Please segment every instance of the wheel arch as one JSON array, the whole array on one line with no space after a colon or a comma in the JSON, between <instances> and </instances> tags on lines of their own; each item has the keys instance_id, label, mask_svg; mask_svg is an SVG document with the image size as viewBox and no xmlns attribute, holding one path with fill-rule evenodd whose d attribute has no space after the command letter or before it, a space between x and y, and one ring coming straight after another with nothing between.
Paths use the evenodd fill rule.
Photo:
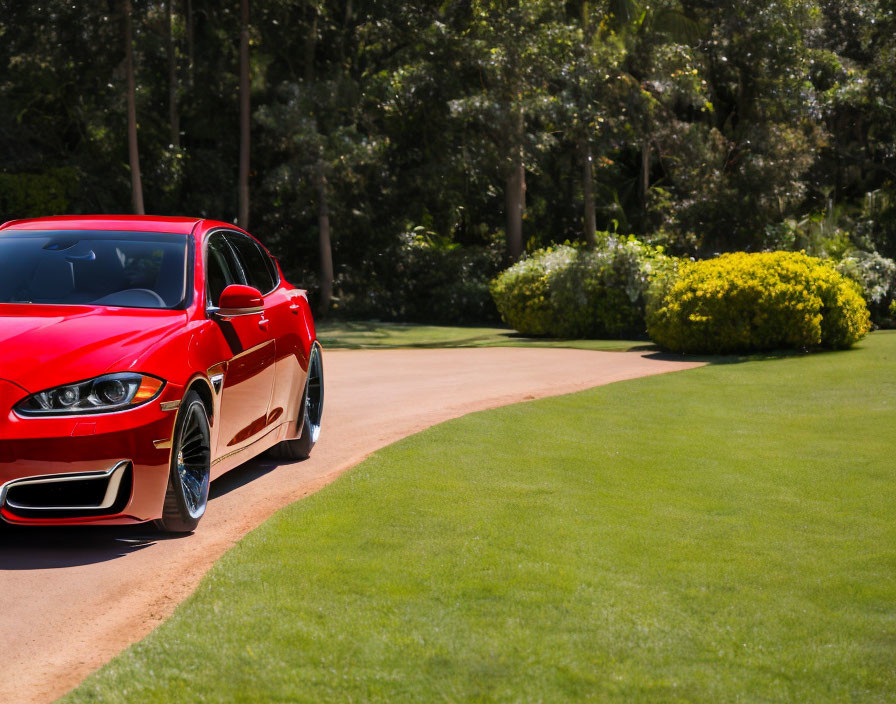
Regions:
<instances>
[{"instance_id":1,"label":"wheel arch","mask_svg":"<svg viewBox=\"0 0 896 704\"><path fill-rule=\"evenodd\" d=\"M200 397L206 410L210 422L213 426L216 417L215 410L215 395L210 381L204 376L200 375L196 375L187 385L184 392L184 397L191 390L196 392Z\"/></svg>"}]
</instances>

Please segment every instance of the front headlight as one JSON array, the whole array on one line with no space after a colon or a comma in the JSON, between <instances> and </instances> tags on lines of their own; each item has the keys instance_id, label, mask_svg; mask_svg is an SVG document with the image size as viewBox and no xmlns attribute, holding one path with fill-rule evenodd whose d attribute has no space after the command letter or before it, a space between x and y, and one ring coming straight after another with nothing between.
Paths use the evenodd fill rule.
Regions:
<instances>
[{"instance_id":1,"label":"front headlight","mask_svg":"<svg viewBox=\"0 0 896 704\"><path fill-rule=\"evenodd\" d=\"M15 406L15 412L25 416L54 415L75 415L116 411L138 406L157 397L164 385L164 381L154 377L137 373L115 373L76 383L57 387L33 394L24 399Z\"/></svg>"}]
</instances>

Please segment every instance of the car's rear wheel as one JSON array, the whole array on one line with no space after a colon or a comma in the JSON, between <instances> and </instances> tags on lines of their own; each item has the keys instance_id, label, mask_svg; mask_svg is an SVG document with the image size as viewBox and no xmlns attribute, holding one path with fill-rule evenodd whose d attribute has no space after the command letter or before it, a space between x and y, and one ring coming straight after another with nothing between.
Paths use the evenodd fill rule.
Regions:
<instances>
[{"instance_id":1,"label":"car's rear wheel","mask_svg":"<svg viewBox=\"0 0 896 704\"><path fill-rule=\"evenodd\" d=\"M275 458L295 461L308 458L320 435L324 397L324 382L321 349L319 344L315 343L312 348L308 369L308 374L301 402L300 411L303 415L301 436L295 439L282 441L271 449L270 453Z\"/></svg>"},{"instance_id":2,"label":"car's rear wheel","mask_svg":"<svg viewBox=\"0 0 896 704\"><path fill-rule=\"evenodd\" d=\"M202 400L195 391L190 391L184 397L175 426L168 485L164 502L162 518L156 521L157 527L166 532L179 533L190 532L195 529L205 512L208 499L210 479L210 433L208 416Z\"/></svg>"}]
</instances>

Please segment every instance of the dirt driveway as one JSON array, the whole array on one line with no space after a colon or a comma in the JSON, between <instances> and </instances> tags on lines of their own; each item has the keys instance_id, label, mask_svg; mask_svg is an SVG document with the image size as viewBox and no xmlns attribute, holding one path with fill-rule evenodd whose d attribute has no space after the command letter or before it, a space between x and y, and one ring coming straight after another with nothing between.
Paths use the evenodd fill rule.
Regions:
<instances>
[{"instance_id":1,"label":"dirt driveway","mask_svg":"<svg viewBox=\"0 0 896 704\"><path fill-rule=\"evenodd\" d=\"M249 462L214 483L208 511L195 535L165 540L146 527L39 529L0 525L0 659L6 702L45 702L58 697L170 615L224 551L283 506L317 490L375 450L428 426L474 411L536 398L567 393L617 381L689 368L699 364L659 360L645 353L599 352L565 349L483 348L478 349L325 351L326 404L322 437L310 460L282 467L263 459Z\"/></svg>"}]
</instances>

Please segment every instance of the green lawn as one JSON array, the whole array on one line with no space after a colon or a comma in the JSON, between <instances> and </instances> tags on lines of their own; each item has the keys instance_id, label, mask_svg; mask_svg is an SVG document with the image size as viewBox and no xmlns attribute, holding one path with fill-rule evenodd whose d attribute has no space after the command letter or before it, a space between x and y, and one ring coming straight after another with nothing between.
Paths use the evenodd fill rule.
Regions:
<instances>
[{"instance_id":1,"label":"green lawn","mask_svg":"<svg viewBox=\"0 0 896 704\"><path fill-rule=\"evenodd\" d=\"M876 333L853 351L714 365L470 415L441 425L382 450L326 488L282 511L228 552L170 621L87 680L67 701L571 701L895 701L896 683L896 333Z\"/></svg>"},{"instance_id":2,"label":"green lawn","mask_svg":"<svg viewBox=\"0 0 896 704\"><path fill-rule=\"evenodd\" d=\"M621 340L591 340L532 338L525 337L508 328L440 326L370 321L338 322L318 322L317 335L326 349L371 349L376 348L521 346L544 347L573 347L583 349L615 351L653 347L649 341Z\"/></svg>"}]
</instances>

